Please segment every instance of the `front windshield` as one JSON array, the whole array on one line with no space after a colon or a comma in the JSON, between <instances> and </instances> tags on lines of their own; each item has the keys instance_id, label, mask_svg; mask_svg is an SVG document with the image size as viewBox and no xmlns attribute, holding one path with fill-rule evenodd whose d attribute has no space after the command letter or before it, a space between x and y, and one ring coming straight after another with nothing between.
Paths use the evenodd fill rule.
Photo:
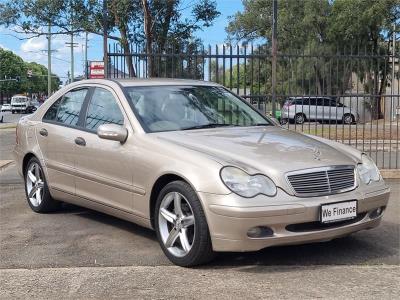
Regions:
<instances>
[{"instance_id":1,"label":"front windshield","mask_svg":"<svg viewBox=\"0 0 400 300\"><path fill-rule=\"evenodd\" d=\"M133 105L142 124L147 132L153 132L196 129L229 126L249 126L272 125L269 121L240 99L222 87L206 86L152 86L150 87L126 87L126 91Z\"/></svg>"},{"instance_id":2,"label":"front windshield","mask_svg":"<svg viewBox=\"0 0 400 300\"><path fill-rule=\"evenodd\" d=\"M11 101L11 102L16 103L23 103L27 101L27 98L23 97L13 97Z\"/></svg>"}]
</instances>

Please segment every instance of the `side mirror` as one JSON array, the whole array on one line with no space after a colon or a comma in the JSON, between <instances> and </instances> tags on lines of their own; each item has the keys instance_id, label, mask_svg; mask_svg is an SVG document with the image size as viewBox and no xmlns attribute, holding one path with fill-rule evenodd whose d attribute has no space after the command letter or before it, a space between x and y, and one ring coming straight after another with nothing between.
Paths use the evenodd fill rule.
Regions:
<instances>
[{"instance_id":1,"label":"side mirror","mask_svg":"<svg viewBox=\"0 0 400 300\"><path fill-rule=\"evenodd\" d=\"M128 136L128 132L126 128L123 126L118 125L114 124L103 124L98 127L97 132L98 137L104 139L116 141L123 143L125 142Z\"/></svg>"}]
</instances>

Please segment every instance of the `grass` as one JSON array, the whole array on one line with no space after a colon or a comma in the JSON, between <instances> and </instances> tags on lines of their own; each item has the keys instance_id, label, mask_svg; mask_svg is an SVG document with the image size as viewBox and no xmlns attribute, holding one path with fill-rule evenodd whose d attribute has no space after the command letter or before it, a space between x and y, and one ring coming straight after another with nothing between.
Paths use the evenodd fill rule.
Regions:
<instances>
[{"instance_id":1,"label":"grass","mask_svg":"<svg viewBox=\"0 0 400 300\"><path fill-rule=\"evenodd\" d=\"M308 124L304 125L303 128L300 126L295 126L291 124L288 129L294 130L308 134L314 135L326 138L340 140L398 140L400 131L397 124L391 126L389 125L379 126L367 124L365 125L338 126L326 125L322 125L318 124L317 126L313 125L309 127Z\"/></svg>"}]
</instances>

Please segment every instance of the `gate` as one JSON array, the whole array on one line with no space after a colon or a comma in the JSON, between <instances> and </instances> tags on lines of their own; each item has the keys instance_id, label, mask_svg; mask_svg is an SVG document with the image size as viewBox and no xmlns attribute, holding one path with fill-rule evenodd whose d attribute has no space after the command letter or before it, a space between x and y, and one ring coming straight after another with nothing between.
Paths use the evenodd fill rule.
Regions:
<instances>
[{"instance_id":1,"label":"gate","mask_svg":"<svg viewBox=\"0 0 400 300\"><path fill-rule=\"evenodd\" d=\"M393 45L388 44L386 52L369 45L339 48L317 46L300 50L294 49L278 52L276 70L272 68L272 55L269 48L262 46L247 45L235 46L230 45L200 46L191 44L166 46L163 50L153 49L152 53L146 53L144 46L131 45L130 53L126 54L118 44L109 45L108 64L108 78L144 78L153 77L194 79L217 82L245 99L263 113L272 116L273 100L277 109L274 116L288 129L338 141L352 146L369 154L376 162L379 168L396 169L400 168L399 138L400 90L399 45L397 45L397 54L393 53ZM276 78L274 98L272 92L272 75L275 71Z\"/></svg>"}]
</instances>

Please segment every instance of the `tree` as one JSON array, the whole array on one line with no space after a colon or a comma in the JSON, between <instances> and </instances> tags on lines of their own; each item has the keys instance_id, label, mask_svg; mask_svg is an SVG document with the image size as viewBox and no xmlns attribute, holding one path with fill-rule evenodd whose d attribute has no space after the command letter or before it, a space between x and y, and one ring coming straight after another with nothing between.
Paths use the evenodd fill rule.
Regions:
<instances>
[{"instance_id":1,"label":"tree","mask_svg":"<svg viewBox=\"0 0 400 300\"><path fill-rule=\"evenodd\" d=\"M195 39L193 35L196 30L211 26L214 19L220 15L216 8L216 3L212 0L199 0L193 4L192 15L191 19L181 19L180 0L142 0L143 18L138 25L139 30L143 30L144 34L143 43L145 41L148 64L148 76L158 76L154 66L154 52L164 53L167 51L179 53L186 49L193 48L193 44L198 44L198 40ZM192 42L190 46L188 41Z\"/></svg>"},{"instance_id":2,"label":"tree","mask_svg":"<svg viewBox=\"0 0 400 300\"><path fill-rule=\"evenodd\" d=\"M22 81L21 90L26 92L33 93L40 93L47 94L47 77L48 69L44 66L40 64L33 62L26 62L25 65L26 71L31 70L33 74L29 77L25 75L28 73L23 74ZM52 83L51 81L52 92L57 91L61 83L59 77L52 73Z\"/></svg>"},{"instance_id":3,"label":"tree","mask_svg":"<svg viewBox=\"0 0 400 300\"><path fill-rule=\"evenodd\" d=\"M197 0L191 4L192 9L191 18L181 19L182 0L107 0L107 9L108 37L119 42L124 52L130 77L136 75L132 61L130 43L146 43L148 58L149 76L157 75L153 67L154 57L153 53L156 49L161 52L166 50L168 43L176 48L184 42L192 38L195 31L211 25L214 19L219 16L214 0ZM103 17L102 1L90 0L8 0L0 4L0 25L6 26L17 25L17 31L35 36L46 34L42 29L50 24L54 27L53 34L73 34L85 31L101 35L103 31L102 21Z\"/></svg>"},{"instance_id":4,"label":"tree","mask_svg":"<svg viewBox=\"0 0 400 300\"><path fill-rule=\"evenodd\" d=\"M35 36L45 35L47 32L42 29L49 25L53 26L52 35L69 34L75 34L83 31L96 32L101 23L96 19L95 8L98 3L96 0L7 0L0 4L0 25L8 27L13 26L13 30L19 33L29 34L29 38Z\"/></svg>"},{"instance_id":5,"label":"tree","mask_svg":"<svg viewBox=\"0 0 400 300\"><path fill-rule=\"evenodd\" d=\"M0 48L0 79L9 78L14 79L18 77L20 78L20 82L12 81L6 81L0 82L0 86L1 100L5 94L9 96L16 93L47 93L47 75L48 71L46 67L36 63L32 63L24 62L22 58L10 51ZM61 82L59 78L54 74L52 74L52 85L53 91L57 91ZM27 77L27 71L32 69L32 77Z\"/></svg>"},{"instance_id":6,"label":"tree","mask_svg":"<svg viewBox=\"0 0 400 300\"><path fill-rule=\"evenodd\" d=\"M350 87L352 73L357 73L358 77L364 82L366 92L376 96L372 106L377 112L377 117L382 117L381 96L384 92L391 68L388 57L389 51L389 38L393 32L393 24L399 24L400 4L398 0L306 0L302 1L280 0L278 4L278 40L279 60L281 68L278 72L278 80L283 90L291 83L291 88L297 90L300 86L302 93L336 95L344 94ZM244 11L234 15L227 28L230 40L252 40L264 38L266 48L271 48L272 0L249 0L244 2ZM359 63L345 56L351 53L361 50L370 49L367 54L372 54L372 63Z\"/></svg>"},{"instance_id":7,"label":"tree","mask_svg":"<svg viewBox=\"0 0 400 300\"><path fill-rule=\"evenodd\" d=\"M336 0L332 5L332 12L329 19L329 28L328 33L331 41L336 41L350 48L368 51L367 55L390 55L389 40L393 33L393 24L399 23L400 13L400 3L396 0L356 0L352 1L340 0ZM382 63L378 63L373 60L371 64L363 64L358 72L358 76L364 79L365 90L372 95L376 95L373 107L379 119L383 117L383 110L381 106L381 97L387 84L387 78L391 71L391 65L387 59Z\"/></svg>"},{"instance_id":8,"label":"tree","mask_svg":"<svg viewBox=\"0 0 400 300\"><path fill-rule=\"evenodd\" d=\"M10 78L14 80L17 76L21 76L22 74L26 74L25 69L24 61L20 57L16 55L12 52L0 48L0 79ZM9 95L14 92L20 91L21 87L21 83L14 81L4 81L0 82L0 86L1 100L4 94Z\"/></svg>"}]
</instances>

